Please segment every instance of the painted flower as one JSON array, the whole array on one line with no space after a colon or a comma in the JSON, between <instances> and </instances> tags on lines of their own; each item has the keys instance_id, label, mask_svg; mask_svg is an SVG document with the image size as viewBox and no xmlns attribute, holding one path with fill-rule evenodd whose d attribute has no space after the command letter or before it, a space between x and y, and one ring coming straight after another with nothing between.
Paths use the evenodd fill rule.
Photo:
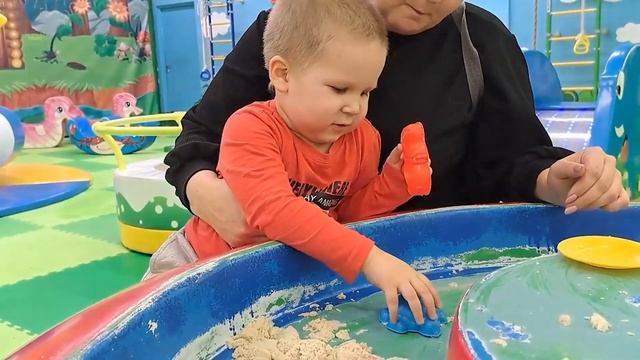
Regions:
<instances>
[{"instance_id":1,"label":"painted flower","mask_svg":"<svg viewBox=\"0 0 640 360\"><path fill-rule=\"evenodd\" d=\"M127 7L123 2L115 0L117 1L110 1L107 7L108 10L115 19L115 20L119 22L126 22L129 16Z\"/></svg>"},{"instance_id":2,"label":"painted flower","mask_svg":"<svg viewBox=\"0 0 640 360\"><path fill-rule=\"evenodd\" d=\"M145 31L141 31L138 35L136 41L139 43L148 43L149 41L149 33Z\"/></svg>"},{"instance_id":3,"label":"painted flower","mask_svg":"<svg viewBox=\"0 0 640 360\"><path fill-rule=\"evenodd\" d=\"M87 14L91 8L91 5L88 0L75 0L72 5L72 11L78 14L81 15Z\"/></svg>"}]
</instances>

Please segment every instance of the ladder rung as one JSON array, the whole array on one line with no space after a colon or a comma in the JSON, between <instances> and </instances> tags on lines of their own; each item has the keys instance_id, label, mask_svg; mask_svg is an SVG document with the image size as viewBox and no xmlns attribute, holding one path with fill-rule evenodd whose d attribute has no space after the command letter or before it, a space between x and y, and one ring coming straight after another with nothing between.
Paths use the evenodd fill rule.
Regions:
<instances>
[{"instance_id":1,"label":"ladder rung","mask_svg":"<svg viewBox=\"0 0 640 360\"><path fill-rule=\"evenodd\" d=\"M597 8L589 8L582 10L583 9L566 10L558 11L554 11L550 12L550 15L555 16L568 15L584 13L589 13L596 12Z\"/></svg>"},{"instance_id":2,"label":"ladder rung","mask_svg":"<svg viewBox=\"0 0 640 360\"><path fill-rule=\"evenodd\" d=\"M559 67L574 66L583 66L594 65L596 61L567 61L565 62L553 62L552 65L555 66Z\"/></svg>"},{"instance_id":3,"label":"ladder rung","mask_svg":"<svg viewBox=\"0 0 640 360\"><path fill-rule=\"evenodd\" d=\"M228 20L227 22L223 22L211 23L211 26L221 26L230 25L230 23Z\"/></svg>"},{"instance_id":4,"label":"ladder rung","mask_svg":"<svg viewBox=\"0 0 640 360\"><path fill-rule=\"evenodd\" d=\"M554 37L553 37L548 38L552 41L571 41L576 40L576 36L556 36ZM588 35L585 37L590 38L594 38L597 36L595 35Z\"/></svg>"},{"instance_id":5,"label":"ladder rung","mask_svg":"<svg viewBox=\"0 0 640 360\"><path fill-rule=\"evenodd\" d=\"M217 61L223 61L225 58L225 56L218 55L216 56L211 56L212 60Z\"/></svg>"},{"instance_id":6,"label":"ladder rung","mask_svg":"<svg viewBox=\"0 0 640 360\"><path fill-rule=\"evenodd\" d=\"M572 87L563 87L562 90L565 91L584 91L595 90L595 87L591 86L576 86Z\"/></svg>"},{"instance_id":7,"label":"ladder rung","mask_svg":"<svg viewBox=\"0 0 640 360\"><path fill-rule=\"evenodd\" d=\"M231 39L222 39L218 40L211 40L211 43L218 44L231 43Z\"/></svg>"},{"instance_id":8,"label":"ladder rung","mask_svg":"<svg viewBox=\"0 0 640 360\"><path fill-rule=\"evenodd\" d=\"M227 6L227 2L213 1L208 1L208 4L209 8L226 8ZM231 2L237 2L241 4L244 4L245 0L234 0Z\"/></svg>"},{"instance_id":9,"label":"ladder rung","mask_svg":"<svg viewBox=\"0 0 640 360\"><path fill-rule=\"evenodd\" d=\"M210 1L209 0L208 5L210 8L214 8L227 7L227 2L214 1ZM234 0L229 2L237 2L241 4L244 4L245 0Z\"/></svg>"}]
</instances>

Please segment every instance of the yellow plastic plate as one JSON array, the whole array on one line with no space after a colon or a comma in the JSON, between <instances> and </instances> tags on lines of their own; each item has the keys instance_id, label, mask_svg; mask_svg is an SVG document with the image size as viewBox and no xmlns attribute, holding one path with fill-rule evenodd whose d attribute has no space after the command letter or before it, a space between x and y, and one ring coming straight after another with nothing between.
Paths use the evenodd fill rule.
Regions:
<instances>
[{"instance_id":1,"label":"yellow plastic plate","mask_svg":"<svg viewBox=\"0 0 640 360\"><path fill-rule=\"evenodd\" d=\"M580 236L563 240L558 244L558 249L561 254L568 258L594 266L603 268L614 269L627 269L640 268L640 243L630 240L616 237L606 236Z\"/></svg>"}]
</instances>

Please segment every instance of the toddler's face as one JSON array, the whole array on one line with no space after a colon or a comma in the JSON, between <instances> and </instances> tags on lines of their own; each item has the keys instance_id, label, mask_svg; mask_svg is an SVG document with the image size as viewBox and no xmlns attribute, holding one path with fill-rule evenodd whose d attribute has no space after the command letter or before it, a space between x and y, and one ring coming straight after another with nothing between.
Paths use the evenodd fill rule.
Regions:
<instances>
[{"instance_id":1,"label":"toddler's face","mask_svg":"<svg viewBox=\"0 0 640 360\"><path fill-rule=\"evenodd\" d=\"M291 70L288 77L288 91L278 97L278 105L289 127L301 137L322 151L327 151L331 144L343 135L354 130L367 113L369 94L377 85L378 78L384 66L386 55L386 49L379 41L373 40L369 41L353 40L348 36L337 36L326 44L319 57L313 60L310 66L297 70Z\"/></svg>"}]
</instances>

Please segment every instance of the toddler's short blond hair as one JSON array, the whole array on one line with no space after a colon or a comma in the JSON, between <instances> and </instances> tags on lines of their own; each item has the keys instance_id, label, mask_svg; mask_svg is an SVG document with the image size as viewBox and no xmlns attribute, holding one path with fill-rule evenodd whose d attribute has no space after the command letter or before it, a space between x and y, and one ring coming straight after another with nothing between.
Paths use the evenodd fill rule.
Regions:
<instances>
[{"instance_id":1,"label":"toddler's short blond hair","mask_svg":"<svg viewBox=\"0 0 640 360\"><path fill-rule=\"evenodd\" d=\"M326 44L340 32L344 31L356 41L361 40L379 40L386 49L388 43L387 32L384 21L378 12L371 4L369 0L278 0L270 13L264 33L264 60L267 67L269 62L274 56L279 55L286 59L292 66L303 67L311 64Z\"/></svg>"}]
</instances>

